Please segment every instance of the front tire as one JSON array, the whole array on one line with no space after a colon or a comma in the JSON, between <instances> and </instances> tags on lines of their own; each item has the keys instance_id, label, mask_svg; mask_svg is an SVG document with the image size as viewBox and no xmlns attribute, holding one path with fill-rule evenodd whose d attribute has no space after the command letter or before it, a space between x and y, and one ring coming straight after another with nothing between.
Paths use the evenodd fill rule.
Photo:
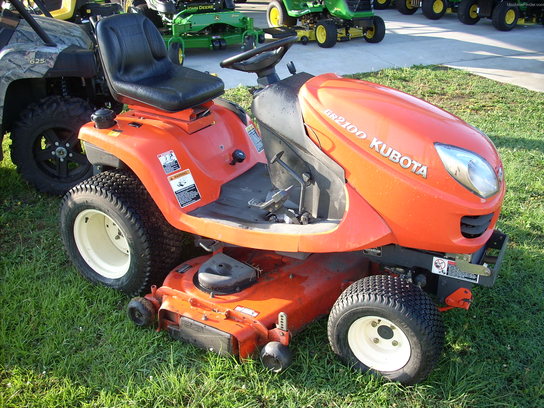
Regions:
<instances>
[{"instance_id":1,"label":"front tire","mask_svg":"<svg viewBox=\"0 0 544 408\"><path fill-rule=\"evenodd\" d=\"M437 20L441 18L445 13L447 9L447 2L444 0L422 0L422 11L425 16L429 19L433 20Z\"/></svg>"},{"instance_id":2,"label":"front tire","mask_svg":"<svg viewBox=\"0 0 544 408\"><path fill-rule=\"evenodd\" d=\"M267 10L267 22L269 27L282 27L280 26L292 27L296 25L297 19L293 17L289 16L286 8L282 1L274 0L269 3Z\"/></svg>"},{"instance_id":3,"label":"front tire","mask_svg":"<svg viewBox=\"0 0 544 408\"><path fill-rule=\"evenodd\" d=\"M337 39L337 28L335 23L331 20L320 20L316 25L315 30L315 34L316 40L319 46L323 48L329 48L333 47L336 43Z\"/></svg>"},{"instance_id":4,"label":"front tire","mask_svg":"<svg viewBox=\"0 0 544 408\"><path fill-rule=\"evenodd\" d=\"M328 335L333 351L347 363L364 372L378 373L388 379L408 385L417 383L425 378L439 359L444 341L444 328L438 309L420 288L399 278L386 275L368 276L356 282L346 289L333 306L328 323Z\"/></svg>"},{"instance_id":5,"label":"front tire","mask_svg":"<svg viewBox=\"0 0 544 408\"><path fill-rule=\"evenodd\" d=\"M459 4L457 12L458 19L464 24L469 25L473 25L477 23L480 19L478 12L478 0L462 0Z\"/></svg>"},{"instance_id":6,"label":"front tire","mask_svg":"<svg viewBox=\"0 0 544 408\"><path fill-rule=\"evenodd\" d=\"M494 27L498 30L503 31L509 31L513 29L517 24L520 14L518 7L516 6L509 5L508 2L504 0L496 6L493 10L492 15L492 23Z\"/></svg>"},{"instance_id":7,"label":"front tire","mask_svg":"<svg viewBox=\"0 0 544 408\"><path fill-rule=\"evenodd\" d=\"M396 0L396 5L397 9L401 14L406 15L411 15L415 13L418 9L418 7L412 5L412 0Z\"/></svg>"},{"instance_id":8,"label":"front tire","mask_svg":"<svg viewBox=\"0 0 544 408\"><path fill-rule=\"evenodd\" d=\"M78 139L78 133L81 126L90 120L93 111L88 103L84 99L69 97L51 96L29 106L23 111L12 129L11 136L12 141L11 150L12 159L23 179L33 186L39 191L58 195L63 194L78 183L92 175L92 166L87 159L81 143Z\"/></svg>"},{"instance_id":9,"label":"front tire","mask_svg":"<svg viewBox=\"0 0 544 408\"><path fill-rule=\"evenodd\" d=\"M372 27L367 29L364 33L364 39L369 43L378 43L382 41L385 35L385 24L382 18L378 16L372 16Z\"/></svg>"},{"instance_id":10,"label":"front tire","mask_svg":"<svg viewBox=\"0 0 544 408\"><path fill-rule=\"evenodd\" d=\"M68 192L62 201L60 214L61 234L67 253L80 273L91 282L101 284L124 292L130 295L138 295L149 290L151 285L159 283L172 268L181 262L181 254L183 233L168 224L143 186L132 173L117 171L105 171L81 183Z\"/></svg>"},{"instance_id":11,"label":"front tire","mask_svg":"<svg viewBox=\"0 0 544 408\"><path fill-rule=\"evenodd\" d=\"M391 4L391 0L373 0L373 8L377 10L387 9Z\"/></svg>"}]
</instances>

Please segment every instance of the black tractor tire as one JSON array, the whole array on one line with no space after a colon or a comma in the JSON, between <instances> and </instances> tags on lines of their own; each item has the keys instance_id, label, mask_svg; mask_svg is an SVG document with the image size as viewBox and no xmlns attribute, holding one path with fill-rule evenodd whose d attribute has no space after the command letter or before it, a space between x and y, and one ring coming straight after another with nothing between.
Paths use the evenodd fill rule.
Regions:
<instances>
[{"instance_id":1,"label":"black tractor tire","mask_svg":"<svg viewBox=\"0 0 544 408\"><path fill-rule=\"evenodd\" d=\"M337 40L337 27L333 20L321 20L316 23L315 29L315 33L316 41L320 47L325 48L331 48L336 44Z\"/></svg>"},{"instance_id":2,"label":"black tractor tire","mask_svg":"<svg viewBox=\"0 0 544 408\"><path fill-rule=\"evenodd\" d=\"M282 26L291 27L295 26L297 22L297 18L291 17L288 13L286 8L282 1L272 0L268 5L266 14L267 18L267 22L269 27L280 27Z\"/></svg>"},{"instance_id":3,"label":"black tractor tire","mask_svg":"<svg viewBox=\"0 0 544 408\"><path fill-rule=\"evenodd\" d=\"M439 359L442 351L444 339L444 327L439 311L427 295L418 287L400 278L387 275L374 275L362 279L354 283L343 292L336 302L331 311L328 322L328 337L333 351L347 363L362 371L378 374L390 380L399 382L406 385L414 384L424 379Z\"/></svg>"},{"instance_id":4,"label":"black tractor tire","mask_svg":"<svg viewBox=\"0 0 544 408\"><path fill-rule=\"evenodd\" d=\"M61 202L60 220L61 236L68 255L80 273L91 282L101 284L124 292L133 297L149 291L151 284L160 284L167 273L182 261L184 234L167 223L162 214L138 178L129 171L113 170L100 173L79 184L67 193Z\"/></svg>"},{"instance_id":5,"label":"black tractor tire","mask_svg":"<svg viewBox=\"0 0 544 408\"><path fill-rule=\"evenodd\" d=\"M389 8L391 4L391 0L373 0L373 8L377 10L380 10Z\"/></svg>"},{"instance_id":6,"label":"black tractor tire","mask_svg":"<svg viewBox=\"0 0 544 408\"><path fill-rule=\"evenodd\" d=\"M457 15L459 20L464 24L469 25L474 25L480 20L480 16L477 15L478 0L462 0L459 4L457 11Z\"/></svg>"},{"instance_id":7,"label":"black tractor tire","mask_svg":"<svg viewBox=\"0 0 544 408\"><path fill-rule=\"evenodd\" d=\"M372 16L372 21L373 25L372 28L366 30L364 34L364 39L369 43L378 43L382 41L385 35L386 27L383 19L379 16Z\"/></svg>"},{"instance_id":8,"label":"black tractor tire","mask_svg":"<svg viewBox=\"0 0 544 408\"><path fill-rule=\"evenodd\" d=\"M79 98L55 96L50 96L28 106L20 115L11 132L11 153L12 159L23 179L41 192L59 195L63 194L78 183L92 175L92 166L87 159L81 143L78 138L78 133L81 126L91 120L92 109L88 102Z\"/></svg>"},{"instance_id":9,"label":"black tractor tire","mask_svg":"<svg viewBox=\"0 0 544 408\"><path fill-rule=\"evenodd\" d=\"M292 352L290 348L276 341L273 341L266 344L261 351L260 355L261 361L266 368L273 372L278 373L282 372L290 366L293 360Z\"/></svg>"},{"instance_id":10,"label":"black tractor tire","mask_svg":"<svg viewBox=\"0 0 544 408\"><path fill-rule=\"evenodd\" d=\"M418 7L415 7L411 4L411 0L396 0L396 7L399 12L404 15L411 15L415 13L418 9Z\"/></svg>"},{"instance_id":11,"label":"black tractor tire","mask_svg":"<svg viewBox=\"0 0 544 408\"><path fill-rule=\"evenodd\" d=\"M447 10L447 0L422 0L422 11L425 17L432 20L437 20L441 18L445 14Z\"/></svg>"},{"instance_id":12,"label":"black tractor tire","mask_svg":"<svg viewBox=\"0 0 544 408\"><path fill-rule=\"evenodd\" d=\"M518 7L510 4L508 1L503 0L501 3L497 4L493 10L492 15L492 23L495 28L500 31L510 31L516 26L520 16L520 12Z\"/></svg>"},{"instance_id":13,"label":"black tractor tire","mask_svg":"<svg viewBox=\"0 0 544 408\"><path fill-rule=\"evenodd\" d=\"M127 312L128 316L134 324L140 327L148 327L152 325L156 321L157 315L157 311L154 306L152 302L145 298L141 297L134 297L129 303L127 307Z\"/></svg>"}]
</instances>

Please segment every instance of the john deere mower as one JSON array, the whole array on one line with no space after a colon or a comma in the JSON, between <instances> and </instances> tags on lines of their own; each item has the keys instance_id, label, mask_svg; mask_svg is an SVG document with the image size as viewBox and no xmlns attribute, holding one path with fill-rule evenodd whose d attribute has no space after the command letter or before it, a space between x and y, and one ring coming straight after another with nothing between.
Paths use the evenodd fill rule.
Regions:
<instances>
[{"instance_id":1,"label":"john deere mower","mask_svg":"<svg viewBox=\"0 0 544 408\"><path fill-rule=\"evenodd\" d=\"M92 281L133 294L148 293L129 302L128 315L139 326L155 326L180 339L215 352L244 359L259 352L264 365L274 371L284 370L291 362L290 338L315 319L328 315L328 338L333 351L352 367L407 384L423 380L440 357L445 336L440 310L471 307L473 285L493 286L506 248L507 236L495 229L505 192L502 163L490 139L455 116L410 95L377 84L326 74L297 73L291 64L292 75L280 80L274 68L298 37L287 37L223 60L220 66L257 74L258 89L251 107L259 128L240 107L221 98L224 86L220 78L171 63L160 34L148 19L135 13L103 18L97 26L100 53L110 90L116 99L129 105L129 110L117 116L107 109L98 110L78 134L99 173L66 193L61 206L61 233L67 252L79 271ZM196 243L209 254L180 261L179 248L182 234L194 234Z\"/></svg>"},{"instance_id":2,"label":"john deere mower","mask_svg":"<svg viewBox=\"0 0 544 408\"><path fill-rule=\"evenodd\" d=\"M501 31L510 31L519 23L544 23L544 0L537 0L530 2L515 0L510 1L504 0L461 0L457 11L459 20L463 23L470 25L476 24L482 17L490 18L494 27Z\"/></svg>"},{"instance_id":3,"label":"john deere mower","mask_svg":"<svg viewBox=\"0 0 544 408\"><path fill-rule=\"evenodd\" d=\"M377 43L382 41L385 35L385 24L382 18L373 14L370 0L330 0L309 2L300 0L272 0L269 4L267 10L267 21L270 29L266 31L276 38L296 34L299 40L304 44L315 39L320 47L327 48L333 47L337 41L347 41L353 38L363 37L368 43Z\"/></svg>"},{"instance_id":4,"label":"john deere mower","mask_svg":"<svg viewBox=\"0 0 544 408\"><path fill-rule=\"evenodd\" d=\"M184 50L188 48L206 48L216 50L220 50L232 45L240 45L245 49L253 48L256 44L264 42L264 32L253 25L253 19L246 16L235 10L234 0L191 0L185 1L163 0L124 0L124 11L140 13L146 16L158 27L169 49L179 48L180 57L184 56Z\"/></svg>"},{"instance_id":5,"label":"john deere mower","mask_svg":"<svg viewBox=\"0 0 544 408\"><path fill-rule=\"evenodd\" d=\"M120 5L106 0L101 1L99 0L94 1L90 0L29 0L27 3L32 6L34 11L40 14L44 14L51 17L61 20L79 23L87 20L93 16L101 16L103 17L118 13L121 11Z\"/></svg>"}]
</instances>

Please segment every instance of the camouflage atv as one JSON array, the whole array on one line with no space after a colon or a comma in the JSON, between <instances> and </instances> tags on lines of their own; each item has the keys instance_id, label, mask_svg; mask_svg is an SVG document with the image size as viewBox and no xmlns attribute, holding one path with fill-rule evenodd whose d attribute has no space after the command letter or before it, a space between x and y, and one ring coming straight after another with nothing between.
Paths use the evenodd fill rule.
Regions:
<instances>
[{"instance_id":1,"label":"camouflage atv","mask_svg":"<svg viewBox=\"0 0 544 408\"><path fill-rule=\"evenodd\" d=\"M0 143L5 133L11 132L11 152L12 160L23 178L40 191L59 195L92 174L92 168L77 137L80 126L89 120L95 108L106 105L110 106L114 103L107 87L95 49L93 37L84 26L43 16L31 16L19 0L8 0L14 10L2 9L0 16ZM0 148L0 161L3 154Z\"/></svg>"}]
</instances>

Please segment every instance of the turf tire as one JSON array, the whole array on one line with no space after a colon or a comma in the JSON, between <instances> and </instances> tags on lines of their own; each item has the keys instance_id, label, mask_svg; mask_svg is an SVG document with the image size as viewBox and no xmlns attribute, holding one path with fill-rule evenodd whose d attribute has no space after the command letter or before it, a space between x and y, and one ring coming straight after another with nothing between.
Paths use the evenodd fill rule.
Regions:
<instances>
[{"instance_id":1,"label":"turf tire","mask_svg":"<svg viewBox=\"0 0 544 408\"><path fill-rule=\"evenodd\" d=\"M282 26L291 27L295 26L297 22L297 18L291 17L288 13L283 1L273 0L268 4L266 14L267 18L267 22L269 27L280 27ZM278 13L276 17L273 16L274 13ZM277 18L277 22L273 21Z\"/></svg>"},{"instance_id":2,"label":"turf tire","mask_svg":"<svg viewBox=\"0 0 544 408\"><path fill-rule=\"evenodd\" d=\"M422 0L422 13L429 19L433 20L437 20L441 18L445 14L447 10L447 0ZM439 11L435 10L435 5L439 6L441 3L442 7Z\"/></svg>"},{"instance_id":3,"label":"turf tire","mask_svg":"<svg viewBox=\"0 0 544 408\"><path fill-rule=\"evenodd\" d=\"M389 8L391 4L391 0L373 0L372 5L373 3L373 8L377 10L380 10Z\"/></svg>"},{"instance_id":4,"label":"turf tire","mask_svg":"<svg viewBox=\"0 0 544 408\"><path fill-rule=\"evenodd\" d=\"M386 378L407 385L414 384L424 379L439 359L442 351L444 339L444 329L441 317L436 307L427 295L418 287L399 278L386 275L368 276L354 283L343 292L331 310L328 322L328 337L333 351L347 363L364 372L369 372L381 375ZM403 334L408 342L409 354L396 369L385 371L375 370L356 356L348 338L352 325L356 328L358 323L369 319L374 316L390 323ZM390 357L387 350L383 351L377 347L375 354L371 354L371 358L380 359L383 352L385 364ZM365 332L356 332L356 336L350 338L355 339L362 344L371 344L372 340L366 342ZM365 353L374 353L371 347L363 349ZM406 340L404 342L397 346L406 348ZM386 340L379 344L386 346ZM375 329L378 333L382 326Z\"/></svg>"},{"instance_id":5,"label":"turf tire","mask_svg":"<svg viewBox=\"0 0 544 408\"><path fill-rule=\"evenodd\" d=\"M364 33L364 39L369 43L378 43L382 41L385 35L386 27L383 19L379 16L374 15L372 18L373 28L372 26L372 31L368 30Z\"/></svg>"},{"instance_id":6,"label":"turf tire","mask_svg":"<svg viewBox=\"0 0 544 408\"><path fill-rule=\"evenodd\" d=\"M509 5L509 1L503 1L494 7L492 14L492 23L495 28L500 31L510 31L516 26L520 16L519 8L516 6ZM507 21L510 17L511 21Z\"/></svg>"},{"instance_id":7,"label":"turf tire","mask_svg":"<svg viewBox=\"0 0 544 408\"><path fill-rule=\"evenodd\" d=\"M410 2L410 0L396 0L396 7L399 12L404 15L411 15L415 13L418 9L418 7L413 7Z\"/></svg>"},{"instance_id":8,"label":"turf tire","mask_svg":"<svg viewBox=\"0 0 544 408\"><path fill-rule=\"evenodd\" d=\"M479 15L474 15L475 11L474 7L478 5L478 0L462 0L459 4L457 11L457 15L459 20L464 24L469 25L473 25L477 23L480 19Z\"/></svg>"},{"instance_id":9,"label":"turf tire","mask_svg":"<svg viewBox=\"0 0 544 408\"><path fill-rule=\"evenodd\" d=\"M330 48L334 46L337 41L337 28L335 23L331 20L322 20L317 22L315 29L315 33L316 40L319 46L323 48ZM319 35L320 32L323 35Z\"/></svg>"},{"instance_id":10,"label":"turf tire","mask_svg":"<svg viewBox=\"0 0 544 408\"><path fill-rule=\"evenodd\" d=\"M168 224L158 208L136 176L128 171L114 170L98 174L81 183L69 191L62 200L60 213L61 235L68 255L80 273L91 282L101 284L124 292L129 295L134 296L148 292L151 284L160 284L168 272L182 261L185 235ZM76 234L75 225L82 222L78 215L82 216L90 211L109 217L120 229L127 245L130 261L126 270L121 275L104 273L89 264L76 243ZM105 259L102 252L95 259ZM89 257L89 250L84 253Z\"/></svg>"},{"instance_id":11,"label":"turf tire","mask_svg":"<svg viewBox=\"0 0 544 408\"><path fill-rule=\"evenodd\" d=\"M81 126L89 121L93 111L90 105L83 99L71 97L50 96L28 106L20 115L11 132L12 143L11 148L12 159L23 179L33 186L39 191L52 194L61 195L78 183L92 175L92 165L88 162L78 137L78 133ZM62 151L62 161L60 155Z\"/></svg>"}]
</instances>

